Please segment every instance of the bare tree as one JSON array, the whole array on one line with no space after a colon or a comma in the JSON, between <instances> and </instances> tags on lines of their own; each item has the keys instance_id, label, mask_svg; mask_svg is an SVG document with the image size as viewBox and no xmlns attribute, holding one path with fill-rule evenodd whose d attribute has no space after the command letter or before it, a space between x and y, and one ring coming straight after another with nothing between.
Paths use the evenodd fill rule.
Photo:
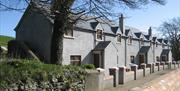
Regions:
<instances>
[{"instance_id":1,"label":"bare tree","mask_svg":"<svg viewBox=\"0 0 180 91\"><path fill-rule=\"evenodd\" d=\"M82 19L82 16L86 15L87 16L93 16L93 18L101 18L106 19L108 20L114 18L112 17L116 17L121 13L120 8L125 7L125 8L138 9L150 3L156 2L157 3L162 5L165 4L165 0L19 0L13 1L9 0L5 0L3 1L1 1L0 4L2 8L0 10L23 10L23 8L16 7L14 7L18 5L14 4L13 8L11 5L8 5L15 2L20 2L24 1L24 3L28 5L32 5L34 7L39 8L44 15L52 17L53 20L54 18L54 23L52 40L51 47L51 62L54 64L62 64L62 60L63 42L63 36L66 30L67 31L69 27L69 26L74 24L80 19ZM47 4L51 5L49 6L51 7L47 7ZM73 16L78 16L75 18L71 16ZM10 1L8 2L4 2L6 1ZM50 9L50 14L49 12Z\"/></svg>"},{"instance_id":2,"label":"bare tree","mask_svg":"<svg viewBox=\"0 0 180 91\"><path fill-rule=\"evenodd\" d=\"M180 60L180 54L179 56L180 52L180 17L176 17L178 18L173 18L173 19L169 21L165 21L160 27L159 30L162 32L163 36L169 40L170 40L172 51L172 53L174 60Z\"/></svg>"}]
</instances>

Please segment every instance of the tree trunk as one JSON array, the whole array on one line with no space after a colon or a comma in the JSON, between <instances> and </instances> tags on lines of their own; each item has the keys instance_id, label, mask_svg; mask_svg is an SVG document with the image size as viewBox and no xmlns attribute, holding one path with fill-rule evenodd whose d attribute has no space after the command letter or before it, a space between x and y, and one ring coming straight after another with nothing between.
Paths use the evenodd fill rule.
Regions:
<instances>
[{"instance_id":1,"label":"tree trunk","mask_svg":"<svg viewBox=\"0 0 180 91\"><path fill-rule=\"evenodd\" d=\"M63 59L63 39L65 31L67 31L69 23L69 16L70 12L69 10L72 5L74 1L75 0L54 0L54 3L52 9L55 15L54 21L52 38L51 43L51 63L54 64L60 64L61 66Z\"/></svg>"},{"instance_id":2,"label":"tree trunk","mask_svg":"<svg viewBox=\"0 0 180 91\"><path fill-rule=\"evenodd\" d=\"M52 38L51 43L51 63L54 64L62 64L62 59L63 61L62 57L63 51L63 35L64 33L60 30L63 30L63 26L62 24L60 28L55 28L59 25L56 23L55 22L54 26Z\"/></svg>"},{"instance_id":3,"label":"tree trunk","mask_svg":"<svg viewBox=\"0 0 180 91\"><path fill-rule=\"evenodd\" d=\"M53 31L51 43L51 63L54 64L60 64L61 66L63 58L62 56L63 52L63 41L64 31L66 31L66 28L65 28L67 24L68 23L66 19L68 19L65 17L69 14L62 13L64 14L57 14L55 17Z\"/></svg>"}]
</instances>

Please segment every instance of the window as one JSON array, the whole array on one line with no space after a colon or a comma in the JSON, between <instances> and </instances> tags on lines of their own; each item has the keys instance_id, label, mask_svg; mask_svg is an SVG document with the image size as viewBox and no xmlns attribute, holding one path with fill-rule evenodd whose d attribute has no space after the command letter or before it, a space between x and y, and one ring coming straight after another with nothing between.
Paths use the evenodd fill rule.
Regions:
<instances>
[{"instance_id":1,"label":"window","mask_svg":"<svg viewBox=\"0 0 180 91\"><path fill-rule=\"evenodd\" d=\"M158 47L158 43L156 41L156 47Z\"/></svg>"},{"instance_id":2,"label":"window","mask_svg":"<svg viewBox=\"0 0 180 91\"><path fill-rule=\"evenodd\" d=\"M156 56L156 61L159 62L160 60L159 56Z\"/></svg>"},{"instance_id":3,"label":"window","mask_svg":"<svg viewBox=\"0 0 180 91\"><path fill-rule=\"evenodd\" d=\"M144 45L144 41L142 37L140 40L141 41L141 45Z\"/></svg>"},{"instance_id":4,"label":"window","mask_svg":"<svg viewBox=\"0 0 180 91\"><path fill-rule=\"evenodd\" d=\"M73 37L73 27L74 26L70 25L71 27L68 28L66 32L65 30L65 34L64 32L65 36L68 36Z\"/></svg>"},{"instance_id":5,"label":"window","mask_svg":"<svg viewBox=\"0 0 180 91\"><path fill-rule=\"evenodd\" d=\"M96 39L101 40L102 40L103 36L101 35L103 34L102 30L98 29L97 28L96 35Z\"/></svg>"},{"instance_id":6,"label":"window","mask_svg":"<svg viewBox=\"0 0 180 91\"><path fill-rule=\"evenodd\" d=\"M134 60L134 56L130 56L131 63L135 63Z\"/></svg>"},{"instance_id":7,"label":"window","mask_svg":"<svg viewBox=\"0 0 180 91\"><path fill-rule=\"evenodd\" d=\"M166 45L162 44L162 48L165 48L165 46Z\"/></svg>"},{"instance_id":8,"label":"window","mask_svg":"<svg viewBox=\"0 0 180 91\"><path fill-rule=\"evenodd\" d=\"M128 43L131 44L132 44L132 36L129 36L129 38Z\"/></svg>"},{"instance_id":9,"label":"window","mask_svg":"<svg viewBox=\"0 0 180 91\"><path fill-rule=\"evenodd\" d=\"M72 65L80 65L81 63L81 56L77 55L71 55L70 57L70 61Z\"/></svg>"},{"instance_id":10,"label":"window","mask_svg":"<svg viewBox=\"0 0 180 91\"><path fill-rule=\"evenodd\" d=\"M117 42L121 42L121 34L118 34L117 38Z\"/></svg>"}]
</instances>

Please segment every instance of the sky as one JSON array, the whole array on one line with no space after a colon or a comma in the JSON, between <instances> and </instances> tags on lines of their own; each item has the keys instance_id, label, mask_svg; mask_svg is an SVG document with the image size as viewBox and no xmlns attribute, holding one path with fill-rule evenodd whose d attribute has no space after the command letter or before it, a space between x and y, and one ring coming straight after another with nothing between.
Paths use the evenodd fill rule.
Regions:
<instances>
[{"instance_id":1,"label":"sky","mask_svg":"<svg viewBox=\"0 0 180 91\"><path fill-rule=\"evenodd\" d=\"M167 21L175 17L180 17L180 0L167 0L167 1L166 5L162 6L162 5L153 4L149 4L149 5L141 9L134 10L126 9L121 12L125 15L126 19L125 20L125 25L131 26L141 30L142 31L147 32L147 31L150 26L153 28L153 32L156 33L156 29L165 21ZM14 29L18 23L21 18L23 14L23 12L11 11L8 11L4 12L0 12L0 35L3 35L15 37L15 34Z\"/></svg>"}]
</instances>

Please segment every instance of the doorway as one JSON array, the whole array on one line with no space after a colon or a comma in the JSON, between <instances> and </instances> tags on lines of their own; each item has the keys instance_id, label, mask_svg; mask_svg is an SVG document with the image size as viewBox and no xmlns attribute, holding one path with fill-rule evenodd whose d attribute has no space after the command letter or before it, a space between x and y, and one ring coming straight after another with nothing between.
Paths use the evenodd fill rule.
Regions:
<instances>
[{"instance_id":1,"label":"doorway","mask_svg":"<svg viewBox=\"0 0 180 91\"><path fill-rule=\"evenodd\" d=\"M162 61L165 62L167 61L167 56L166 55L162 55Z\"/></svg>"},{"instance_id":2,"label":"doorway","mask_svg":"<svg viewBox=\"0 0 180 91\"><path fill-rule=\"evenodd\" d=\"M140 64L145 63L145 56L142 54L140 54L139 57L139 65L142 65Z\"/></svg>"},{"instance_id":3,"label":"doorway","mask_svg":"<svg viewBox=\"0 0 180 91\"><path fill-rule=\"evenodd\" d=\"M104 68L104 67L103 63L104 65L102 54L101 52L94 52L93 55L94 62L94 66L97 68Z\"/></svg>"}]
</instances>

